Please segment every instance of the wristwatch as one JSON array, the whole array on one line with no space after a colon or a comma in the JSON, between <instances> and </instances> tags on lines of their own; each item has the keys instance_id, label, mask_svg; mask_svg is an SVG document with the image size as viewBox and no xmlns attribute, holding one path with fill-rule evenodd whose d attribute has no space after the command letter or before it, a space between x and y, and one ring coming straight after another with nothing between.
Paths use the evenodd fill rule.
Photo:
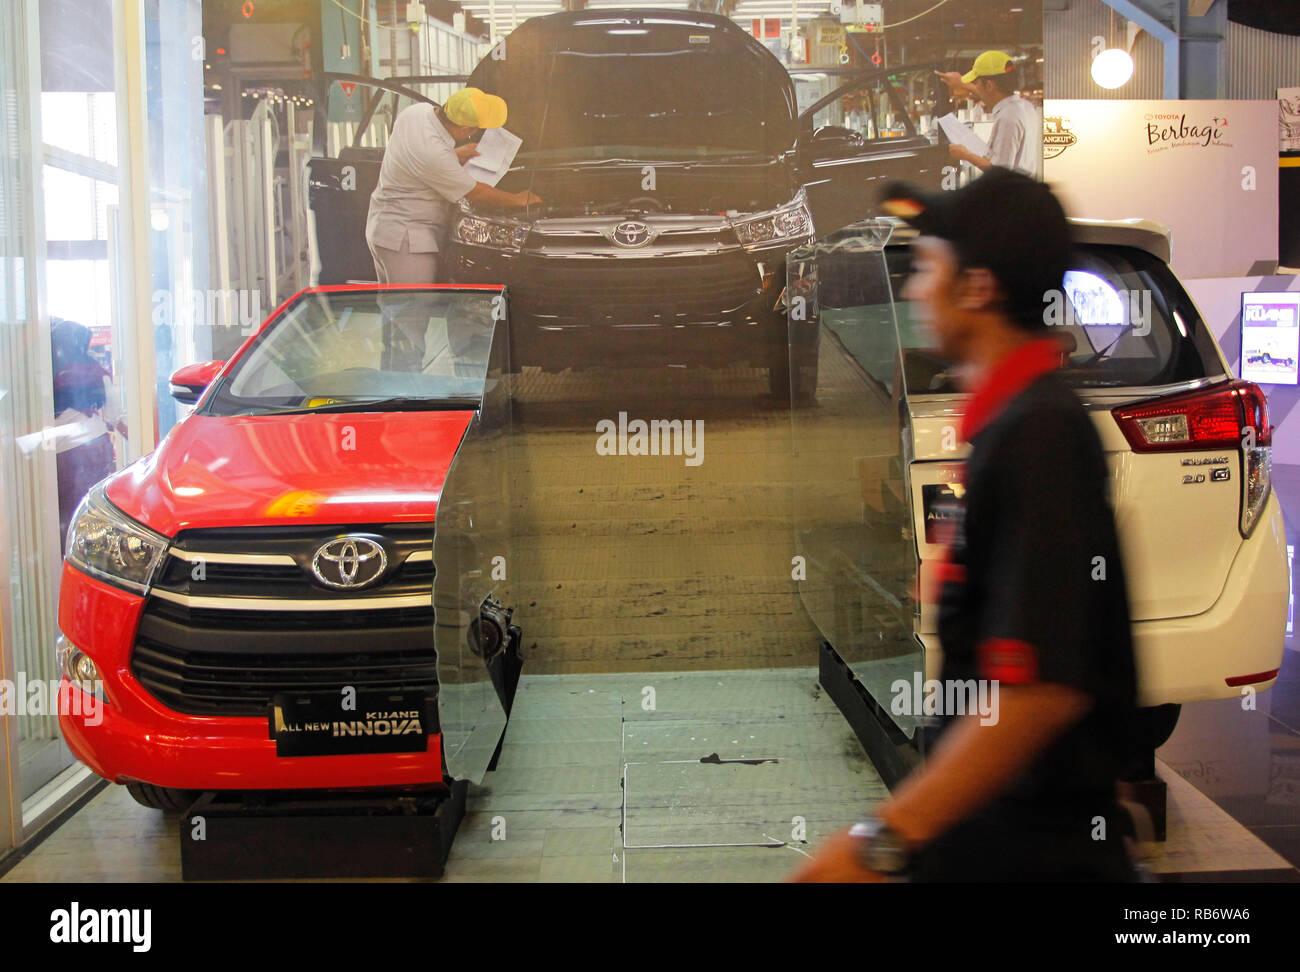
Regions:
<instances>
[{"instance_id":1,"label":"wristwatch","mask_svg":"<svg viewBox=\"0 0 1300 972\"><path fill-rule=\"evenodd\" d=\"M860 839L860 858L864 867L886 876L905 876L910 869L912 854L906 842L899 833L878 817L870 817L850 828L850 835Z\"/></svg>"}]
</instances>

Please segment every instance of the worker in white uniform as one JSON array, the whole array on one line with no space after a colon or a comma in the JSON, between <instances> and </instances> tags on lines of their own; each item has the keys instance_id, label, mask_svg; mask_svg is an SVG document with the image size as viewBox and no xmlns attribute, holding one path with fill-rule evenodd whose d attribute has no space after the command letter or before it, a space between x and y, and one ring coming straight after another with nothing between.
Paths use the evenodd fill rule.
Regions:
<instances>
[{"instance_id":1,"label":"worker in white uniform","mask_svg":"<svg viewBox=\"0 0 1300 972\"><path fill-rule=\"evenodd\" d=\"M484 129L504 126L507 116L506 101L471 86L455 92L442 107L420 102L401 111L395 121L369 208L366 235L380 284L425 284L442 282L439 254L459 200L489 207L518 210L542 202L532 191L506 192L479 181L462 167L479 152L472 138ZM420 370L423 355L426 320L404 320L401 312L385 314L393 323L390 366L403 370Z\"/></svg>"},{"instance_id":2,"label":"worker in white uniform","mask_svg":"<svg viewBox=\"0 0 1300 972\"><path fill-rule=\"evenodd\" d=\"M1041 181L1043 177L1042 120L1036 106L1016 93L1017 75L1013 59L1002 51L986 51L977 57L970 72L964 75L955 72L937 72L954 98L968 98L981 102L992 115L993 123L988 156L981 156L966 147L954 144L949 147L952 158L967 162L984 172L993 165L1016 170Z\"/></svg>"}]
</instances>

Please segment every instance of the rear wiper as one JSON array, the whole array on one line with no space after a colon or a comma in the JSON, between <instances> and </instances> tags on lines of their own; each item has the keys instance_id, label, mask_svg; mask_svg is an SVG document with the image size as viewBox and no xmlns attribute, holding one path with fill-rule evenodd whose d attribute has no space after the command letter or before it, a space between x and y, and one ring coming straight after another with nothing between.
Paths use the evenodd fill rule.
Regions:
<instances>
[{"instance_id":1,"label":"rear wiper","mask_svg":"<svg viewBox=\"0 0 1300 972\"><path fill-rule=\"evenodd\" d=\"M335 402L315 407L308 407L271 410L262 414L286 415L291 414L312 414L334 412L398 411L426 411L476 409L479 404L478 398L463 398L441 399L402 397L391 397L380 399L365 399Z\"/></svg>"},{"instance_id":2,"label":"rear wiper","mask_svg":"<svg viewBox=\"0 0 1300 972\"><path fill-rule=\"evenodd\" d=\"M1124 327L1114 341L1101 350L1094 353L1093 355L1076 367L1088 367L1094 364L1099 360L1109 354L1122 338L1128 329L1128 327Z\"/></svg>"}]
</instances>

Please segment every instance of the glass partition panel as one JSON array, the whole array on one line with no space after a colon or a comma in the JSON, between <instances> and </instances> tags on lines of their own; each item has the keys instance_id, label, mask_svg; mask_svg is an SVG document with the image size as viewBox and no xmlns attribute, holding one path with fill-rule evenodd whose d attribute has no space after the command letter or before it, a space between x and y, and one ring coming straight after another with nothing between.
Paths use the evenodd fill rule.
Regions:
<instances>
[{"instance_id":1,"label":"glass partition panel","mask_svg":"<svg viewBox=\"0 0 1300 972\"><path fill-rule=\"evenodd\" d=\"M505 293L485 292L475 296L459 295L446 320L446 337L460 376L477 384L481 403L467 427L447 475L439 500L434 539L434 598L439 714L445 763L449 777L481 782L505 729L511 678L510 579L515 566L512 545L510 480L513 439L513 410Z\"/></svg>"},{"instance_id":2,"label":"glass partition panel","mask_svg":"<svg viewBox=\"0 0 1300 972\"><path fill-rule=\"evenodd\" d=\"M787 262L787 291L792 373L805 398L792 409L794 523L800 596L814 623L879 703L910 738L916 721L890 709L896 680L912 684L915 673L924 671L922 652L915 636L916 553L905 473L909 458L906 390L903 385L899 333L883 249L892 228L886 221L865 221L851 225L792 253Z\"/></svg>"}]
</instances>

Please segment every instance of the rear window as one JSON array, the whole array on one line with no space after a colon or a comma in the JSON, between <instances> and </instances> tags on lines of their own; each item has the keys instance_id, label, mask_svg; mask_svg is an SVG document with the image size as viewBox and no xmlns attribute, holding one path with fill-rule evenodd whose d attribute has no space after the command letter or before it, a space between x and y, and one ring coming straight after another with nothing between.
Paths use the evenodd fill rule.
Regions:
<instances>
[{"instance_id":1,"label":"rear window","mask_svg":"<svg viewBox=\"0 0 1300 972\"><path fill-rule=\"evenodd\" d=\"M1052 332L1060 336L1071 353L1064 375L1072 385L1083 388L1158 386L1224 374L1211 336L1176 277L1163 262L1145 251L1129 247L1086 245L1079 248L1060 300L1046 307ZM886 250L891 285L895 298L909 394L950 393L962 390L955 384L953 366L932 353L925 330L915 318L913 305L900 297L911 263L909 246L890 246Z\"/></svg>"}]
</instances>

